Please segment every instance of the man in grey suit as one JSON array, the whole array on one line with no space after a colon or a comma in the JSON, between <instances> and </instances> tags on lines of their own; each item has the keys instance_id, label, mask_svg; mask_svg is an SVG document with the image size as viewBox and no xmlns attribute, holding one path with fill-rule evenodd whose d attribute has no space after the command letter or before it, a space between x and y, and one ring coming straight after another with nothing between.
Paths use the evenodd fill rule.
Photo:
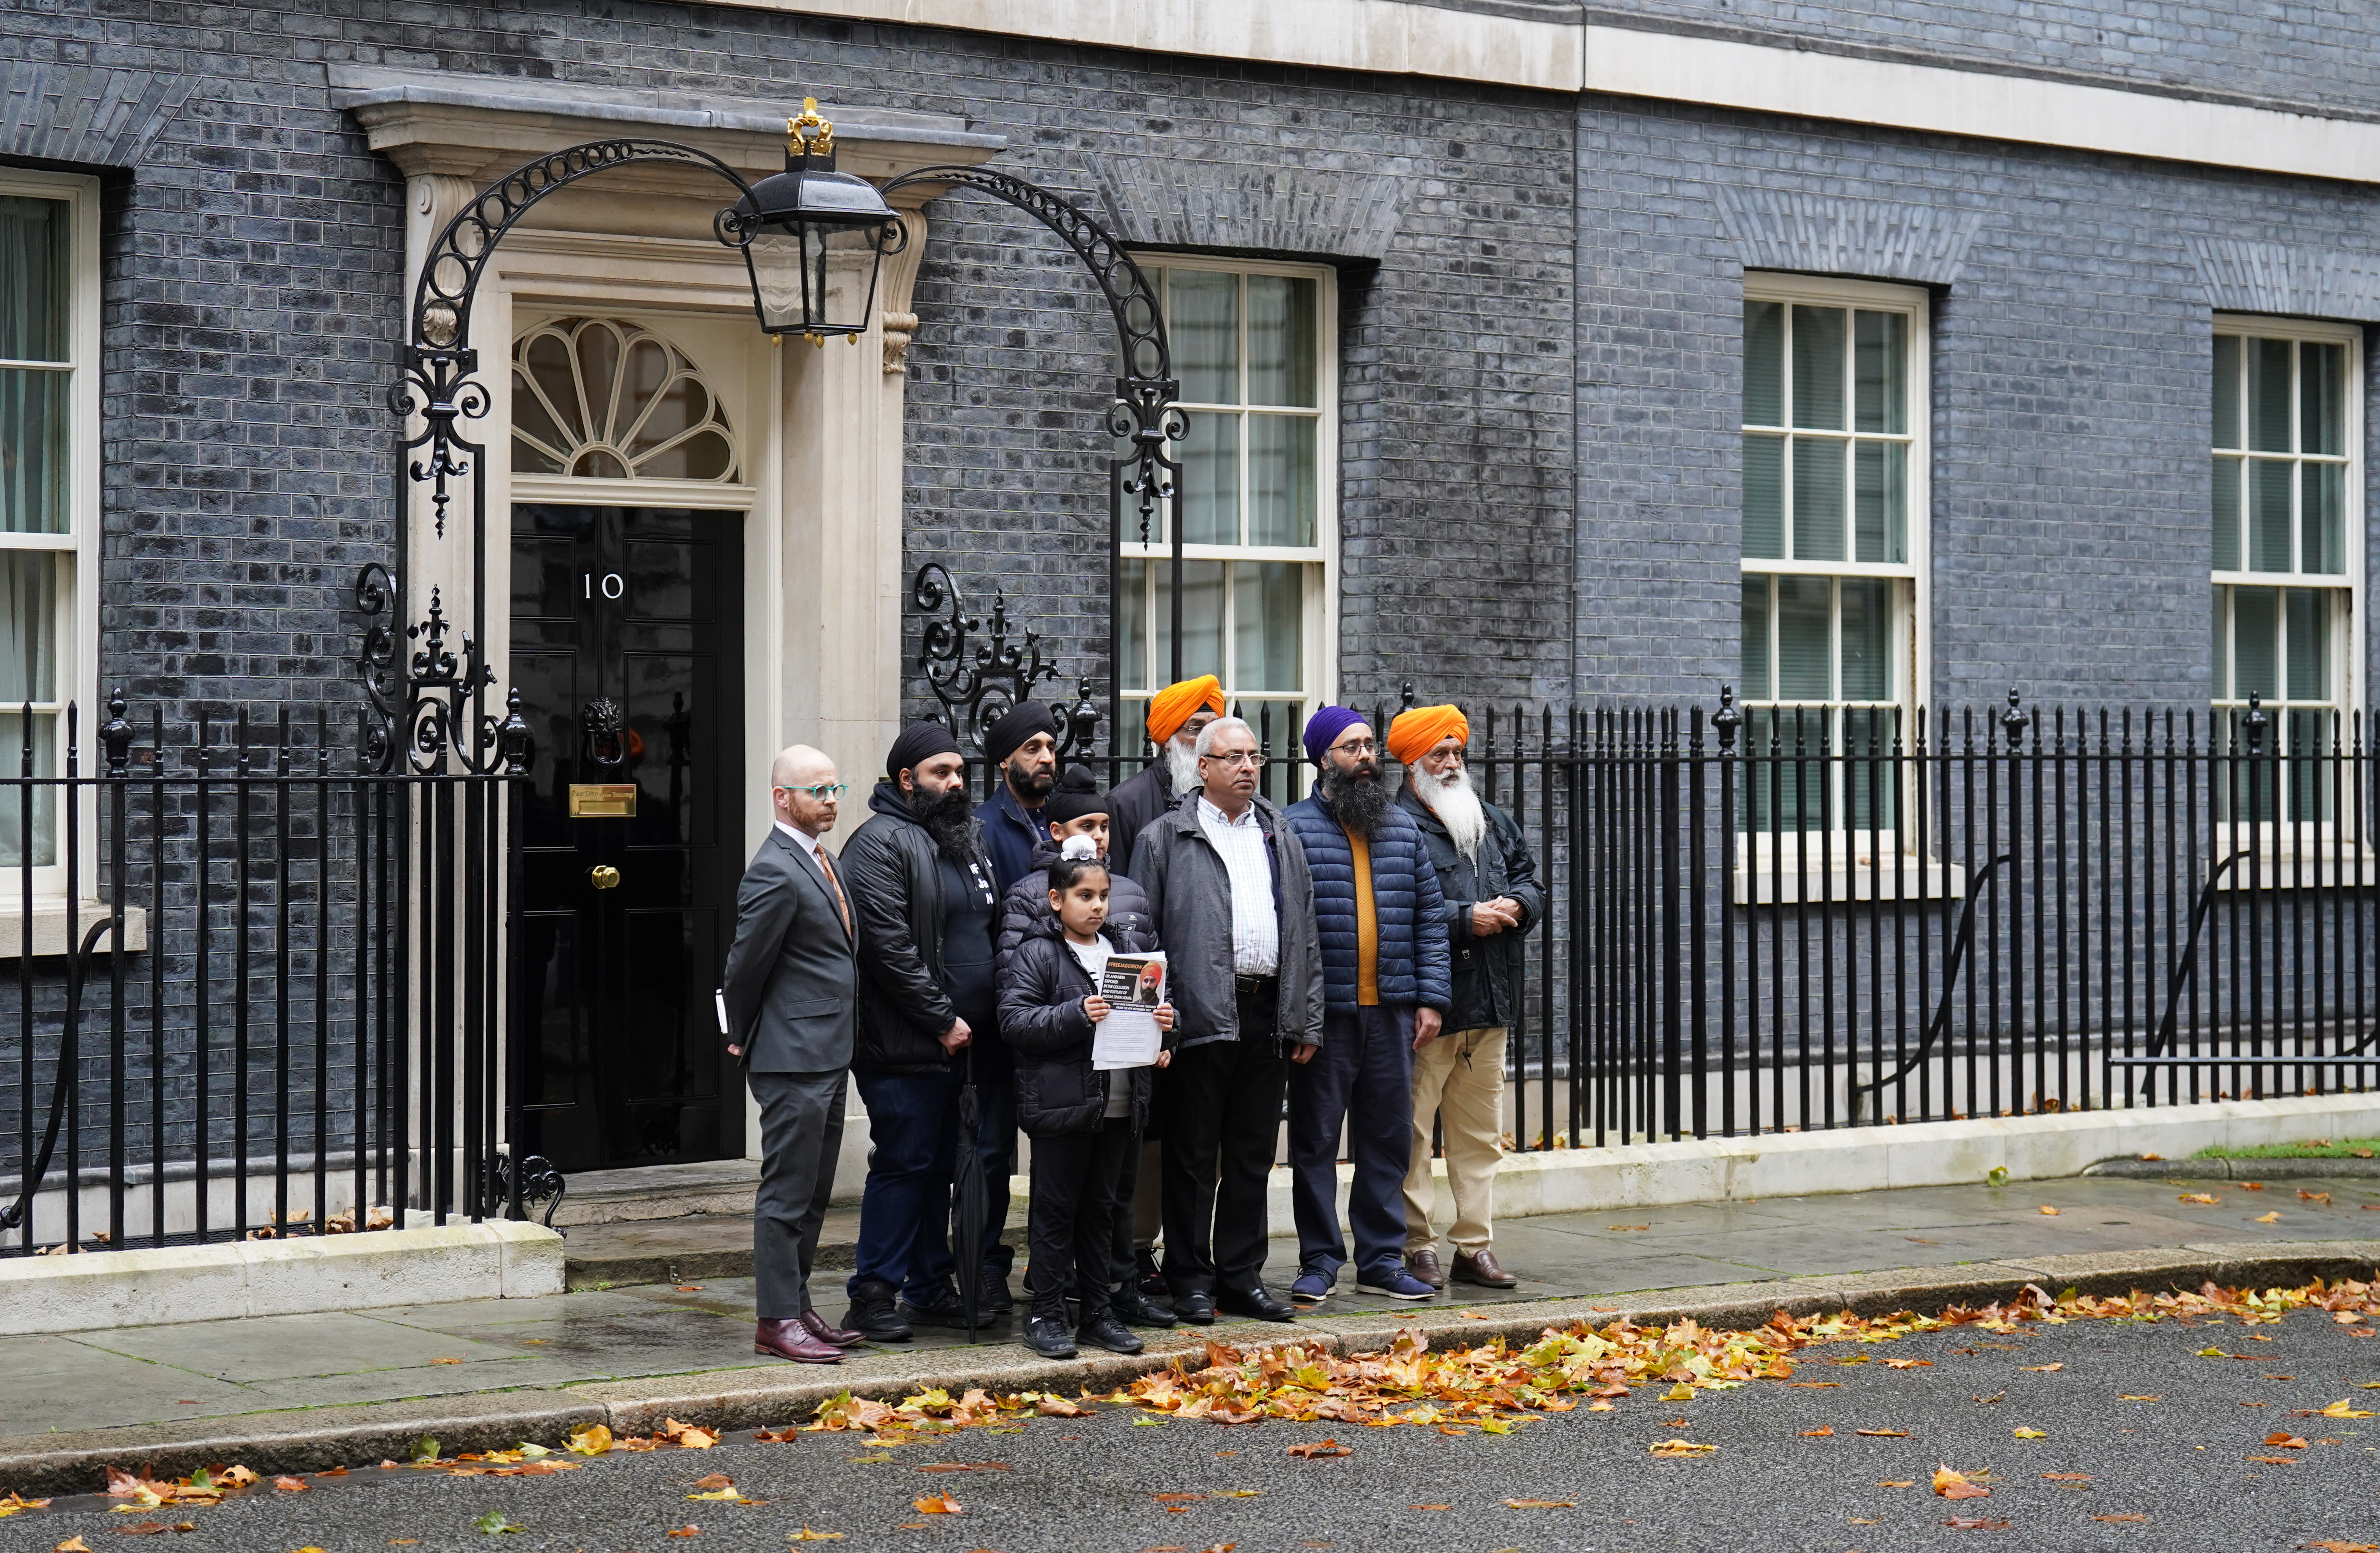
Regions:
<instances>
[{"instance_id":1,"label":"man in grey suit","mask_svg":"<svg viewBox=\"0 0 2380 1553\"><path fill-rule=\"evenodd\" d=\"M843 785L825 754L798 744L777 755L770 771L774 823L739 885L735 937L727 959L722 993L731 1052L739 1058L760 1111L763 1164L755 1203L754 1256L758 1306L755 1351L805 1363L836 1363L864 1334L831 1325L811 1304L808 1280L832 1192L844 1126L847 1072L854 1043L856 977L852 912L833 859L820 840L835 826Z\"/></svg>"}]
</instances>

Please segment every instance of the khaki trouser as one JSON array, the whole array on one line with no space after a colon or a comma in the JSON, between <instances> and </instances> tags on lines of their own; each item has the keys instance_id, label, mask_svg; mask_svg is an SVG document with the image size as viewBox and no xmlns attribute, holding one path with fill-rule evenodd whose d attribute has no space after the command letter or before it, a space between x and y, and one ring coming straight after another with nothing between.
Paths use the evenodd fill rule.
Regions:
<instances>
[{"instance_id":1,"label":"khaki trouser","mask_svg":"<svg viewBox=\"0 0 2380 1553\"><path fill-rule=\"evenodd\" d=\"M1415 1054L1412 1086L1413 1123L1411 1162L1403 1185L1407 1254L1435 1247L1429 1219L1433 1198L1431 1148L1433 1121L1442 1115L1448 1176L1456 1210L1448 1238L1458 1252L1475 1253L1491 1245L1494 1180L1500 1156L1500 1125L1507 1028L1500 1026L1445 1032Z\"/></svg>"}]
</instances>

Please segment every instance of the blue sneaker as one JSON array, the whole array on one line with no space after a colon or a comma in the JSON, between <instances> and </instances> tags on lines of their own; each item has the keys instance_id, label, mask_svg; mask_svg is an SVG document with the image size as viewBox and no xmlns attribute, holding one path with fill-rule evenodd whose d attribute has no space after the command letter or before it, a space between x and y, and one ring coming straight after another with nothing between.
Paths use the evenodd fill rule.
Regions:
<instances>
[{"instance_id":1,"label":"blue sneaker","mask_svg":"<svg viewBox=\"0 0 2380 1553\"><path fill-rule=\"evenodd\" d=\"M1358 1292L1399 1300L1415 1301L1430 1299L1435 1292L1428 1285L1413 1277L1401 1267L1361 1277L1358 1282Z\"/></svg>"},{"instance_id":2,"label":"blue sneaker","mask_svg":"<svg viewBox=\"0 0 2380 1553\"><path fill-rule=\"evenodd\" d=\"M1303 1273L1291 1284L1290 1291L1293 1301L1307 1304L1318 1304L1330 1297L1335 1286L1335 1276L1309 1270Z\"/></svg>"}]
</instances>

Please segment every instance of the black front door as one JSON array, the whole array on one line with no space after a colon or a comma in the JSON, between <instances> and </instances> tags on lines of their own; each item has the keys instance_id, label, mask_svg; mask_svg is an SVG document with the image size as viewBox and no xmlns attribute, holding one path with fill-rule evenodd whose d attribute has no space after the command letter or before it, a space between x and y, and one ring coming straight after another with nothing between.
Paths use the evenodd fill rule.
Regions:
<instances>
[{"instance_id":1,"label":"black front door","mask_svg":"<svg viewBox=\"0 0 2380 1553\"><path fill-rule=\"evenodd\" d=\"M526 1086L524 1153L542 1154L565 1171L726 1158L743 1154L743 1108L734 1068L718 1036L711 994L723 964L739 875L738 776L745 765L740 675L741 515L665 509L516 504L513 517L512 675L535 734L511 1000L516 1081Z\"/></svg>"}]
</instances>

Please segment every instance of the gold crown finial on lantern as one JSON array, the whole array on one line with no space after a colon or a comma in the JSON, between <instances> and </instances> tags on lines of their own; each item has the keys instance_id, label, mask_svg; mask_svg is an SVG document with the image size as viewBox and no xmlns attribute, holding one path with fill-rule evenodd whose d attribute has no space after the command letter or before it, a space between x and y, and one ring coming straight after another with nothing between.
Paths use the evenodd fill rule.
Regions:
<instances>
[{"instance_id":1,"label":"gold crown finial on lantern","mask_svg":"<svg viewBox=\"0 0 2380 1553\"><path fill-rule=\"evenodd\" d=\"M801 115L788 120L789 152L797 154L808 153L821 156L831 154L833 149L833 125L817 111L817 99L806 96Z\"/></svg>"}]
</instances>

